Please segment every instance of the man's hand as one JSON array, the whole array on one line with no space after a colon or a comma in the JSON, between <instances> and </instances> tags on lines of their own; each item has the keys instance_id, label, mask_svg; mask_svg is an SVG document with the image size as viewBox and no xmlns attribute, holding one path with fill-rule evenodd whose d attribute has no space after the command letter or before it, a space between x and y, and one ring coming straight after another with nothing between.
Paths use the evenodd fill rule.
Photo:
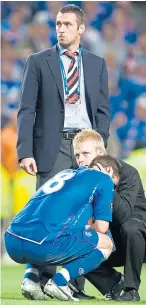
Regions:
<instances>
[{"instance_id":1,"label":"man's hand","mask_svg":"<svg viewBox=\"0 0 146 305\"><path fill-rule=\"evenodd\" d=\"M37 168L36 163L34 158L25 158L21 160L20 163L20 167L24 169L28 174L35 176L37 172Z\"/></svg>"},{"instance_id":2,"label":"man's hand","mask_svg":"<svg viewBox=\"0 0 146 305\"><path fill-rule=\"evenodd\" d=\"M88 225L85 226L85 230L93 229L90 227L92 226L88 224Z\"/></svg>"},{"instance_id":3,"label":"man's hand","mask_svg":"<svg viewBox=\"0 0 146 305\"><path fill-rule=\"evenodd\" d=\"M91 224L88 223L85 227L86 230L90 230L89 229L93 230L97 232L99 232L103 234L105 234L108 230L109 226L109 222L108 221L100 220L96 220Z\"/></svg>"}]
</instances>

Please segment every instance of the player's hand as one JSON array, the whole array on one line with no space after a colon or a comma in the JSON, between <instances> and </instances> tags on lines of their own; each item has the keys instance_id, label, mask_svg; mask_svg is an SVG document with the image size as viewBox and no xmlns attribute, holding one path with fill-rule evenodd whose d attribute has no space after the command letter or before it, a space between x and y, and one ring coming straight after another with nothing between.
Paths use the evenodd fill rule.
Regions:
<instances>
[{"instance_id":1,"label":"player's hand","mask_svg":"<svg viewBox=\"0 0 146 305\"><path fill-rule=\"evenodd\" d=\"M37 168L36 163L34 158L25 158L21 160L20 163L20 167L24 169L28 174L35 176L37 172Z\"/></svg>"},{"instance_id":2,"label":"player's hand","mask_svg":"<svg viewBox=\"0 0 146 305\"><path fill-rule=\"evenodd\" d=\"M85 227L85 231L86 230L90 229L91 225L86 225Z\"/></svg>"},{"instance_id":3,"label":"player's hand","mask_svg":"<svg viewBox=\"0 0 146 305\"><path fill-rule=\"evenodd\" d=\"M107 174L112 178L113 174L113 170L112 167L108 167L104 168L100 163L97 163L98 169L103 172Z\"/></svg>"}]
</instances>

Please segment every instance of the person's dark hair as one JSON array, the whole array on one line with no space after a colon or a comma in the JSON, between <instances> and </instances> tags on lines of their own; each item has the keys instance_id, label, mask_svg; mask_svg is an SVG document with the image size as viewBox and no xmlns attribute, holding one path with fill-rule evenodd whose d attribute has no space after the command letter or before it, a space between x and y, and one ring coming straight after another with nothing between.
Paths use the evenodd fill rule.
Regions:
<instances>
[{"instance_id":1,"label":"person's dark hair","mask_svg":"<svg viewBox=\"0 0 146 305\"><path fill-rule=\"evenodd\" d=\"M73 4L69 4L65 6L60 9L59 12L63 14L68 13L74 13L76 15L77 21L78 26L80 26L80 25L85 23L85 16L83 11L77 6Z\"/></svg>"},{"instance_id":2,"label":"person's dark hair","mask_svg":"<svg viewBox=\"0 0 146 305\"><path fill-rule=\"evenodd\" d=\"M119 178L120 176L120 167L116 159L113 157L109 155L104 155L106 156L98 156L94 158L91 162L89 166L89 168L94 168L92 167L97 166L97 163L101 164L104 167L102 168L112 167L113 171L113 175Z\"/></svg>"}]
</instances>

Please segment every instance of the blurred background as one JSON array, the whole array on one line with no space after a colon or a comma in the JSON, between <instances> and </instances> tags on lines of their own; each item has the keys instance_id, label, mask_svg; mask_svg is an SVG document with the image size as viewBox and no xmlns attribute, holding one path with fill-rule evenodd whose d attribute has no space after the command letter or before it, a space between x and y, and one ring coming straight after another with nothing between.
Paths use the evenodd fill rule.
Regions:
<instances>
[{"instance_id":1,"label":"blurred background","mask_svg":"<svg viewBox=\"0 0 146 305\"><path fill-rule=\"evenodd\" d=\"M85 1L16 1L1 1L2 36L1 39L1 99L1 144L2 148L1 163L1 169L2 203L1 214L2 234L10 219L23 207L35 190L35 178L30 176L20 169L17 162L16 147L17 135L16 120L19 103L19 94L25 61L31 53L38 52L51 47L56 44L55 21L58 10L67 3L73 3L81 7L84 11L86 15L86 30L82 40L83 47L96 54L105 58L108 70L109 82L109 99L111 111L111 125L110 136L108 146L108 152L113 155L124 160L138 169L146 191L146 23L145 19L146 13L146 2L137 2ZM2 244L2 260L7 262L7 258Z\"/></svg>"}]
</instances>

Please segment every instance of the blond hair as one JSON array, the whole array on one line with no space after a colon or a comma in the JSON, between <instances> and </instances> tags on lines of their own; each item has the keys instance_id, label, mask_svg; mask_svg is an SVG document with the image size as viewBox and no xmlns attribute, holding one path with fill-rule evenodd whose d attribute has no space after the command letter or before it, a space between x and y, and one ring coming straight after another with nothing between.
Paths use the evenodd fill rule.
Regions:
<instances>
[{"instance_id":1,"label":"blond hair","mask_svg":"<svg viewBox=\"0 0 146 305\"><path fill-rule=\"evenodd\" d=\"M102 148L104 153L106 153L104 145L104 142L102 136L97 132L95 130L83 129L81 132L77 133L78 134L74 137L73 141L73 145L74 149L78 147L81 144L86 141L92 141L95 145L96 149L101 148Z\"/></svg>"}]
</instances>

